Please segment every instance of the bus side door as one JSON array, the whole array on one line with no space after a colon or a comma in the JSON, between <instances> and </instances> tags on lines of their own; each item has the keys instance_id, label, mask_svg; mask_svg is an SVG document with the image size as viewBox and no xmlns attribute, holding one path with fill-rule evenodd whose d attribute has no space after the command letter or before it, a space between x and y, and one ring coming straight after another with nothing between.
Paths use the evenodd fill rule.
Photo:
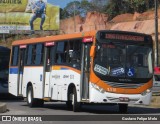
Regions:
<instances>
[{"instance_id":1,"label":"bus side door","mask_svg":"<svg viewBox=\"0 0 160 124\"><path fill-rule=\"evenodd\" d=\"M12 49L12 56L10 69L9 76L9 93L10 93L16 96L21 95L22 95L22 83L23 77L24 61L25 51L26 45L22 45L24 46L14 46Z\"/></svg>"},{"instance_id":2,"label":"bus side door","mask_svg":"<svg viewBox=\"0 0 160 124\"><path fill-rule=\"evenodd\" d=\"M18 61L18 76L17 74L18 78L17 81L18 79L18 95L22 95L22 87L23 77L24 63L25 56L25 52L26 48L25 50L26 47L22 47L20 46L19 56Z\"/></svg>"},{"instance_id":3,"label":"bus side door","mask_svg":"<svg viewBox=\"0 0 160 124\"><path fill-rule=\"evenodd\" d=\"M90 43L83 43L82 48L82 57L81 61L82 59L81 74L81 88L82 86L81 90L81 94L82 100L86 100L89 99L89 72L90 68L89 70L90 66L90 50L92 43L88 42Z\"/></svg>"},{"instance_id":4,"label":"bus side door","mask_svg":"<svg viewBox=\"0 0 160 124\"><path fill-rule=\"evenodd\" d=\"M55 42L49 42L51 43L46 43L45 45L45 49L44 64L44 75L43 73L44 77L43 79L44 79L43 83L44 81L44 87L43 85L44 90L43 88L44 93L44 97L46 98L49 97L50 99L51 95L51 87L50 89L51 85L50 87L51 83L50 85L51 81L51 75L52 69L53 55L55 50L54 43Z\"/></svg>"}]
</instances>

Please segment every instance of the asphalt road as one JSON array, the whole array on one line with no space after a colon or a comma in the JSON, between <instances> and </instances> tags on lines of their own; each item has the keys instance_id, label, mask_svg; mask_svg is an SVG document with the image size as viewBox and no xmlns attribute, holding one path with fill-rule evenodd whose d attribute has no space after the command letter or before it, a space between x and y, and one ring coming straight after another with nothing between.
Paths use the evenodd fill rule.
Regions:
<instances>
[{"instance_id":1,"label":"asphalt road","mask_svg":"<svg viewBox=\"0 0 160 124\"><path fill-rule=\"evenodd\" d=\"M77 112L75 113L72 111L67 109L66 105L65 103L55 102L45 102L44 107L32 108L30 108L28 107L26 102L22 99L18 99L12 98L14 99L5 100L7 99L0 99L0 101L5 102L7 105L7 109L8 109L6 113L0 113L0 115L36 115L34 116L43 115L53 115L51 116L58 115L86 115L86 117L92 115L110 115L114 116L119 115L123 115L118 113L118 106L112 106L88 105L83 105L82 108L81 112ZM159 115L160 117L160 108L153 108L141 106L129 106L128 111L128 113L124 115L142 114L146 115ZM96 124L103 123L107 124L104 122L102 121L97 121L91 122L93 121L88 121L87 124L94 123L98 123ZM128 123L124 122L116 121L118 122L114 122L115 123L120 124L125 124L133 123L135 124L135 122L129 121ZM61 122L59 121L55 123L69 124L73 123L73 121L69 122L70 121L65 121ZM76 123L79 124L84 124L84 123L80 121ZM108 124L113 124L114 123L113 122L108 122L107 123ZM156 121L151 124L157 123L158 124L160 122L156 122ZM136 123L140 124L143 122L137 122ZM145 122L145 124L149 124L149 122ZM53 123L51 122L45 122L48 123ZM17 122L14 123L17 124ZM73 119L74 121L74 116ZM3 123L5 124L4 121ZM43 122L38 122L41 123ZM26 121L25 123L27 123Z\"/></svg>"}]
</instances>

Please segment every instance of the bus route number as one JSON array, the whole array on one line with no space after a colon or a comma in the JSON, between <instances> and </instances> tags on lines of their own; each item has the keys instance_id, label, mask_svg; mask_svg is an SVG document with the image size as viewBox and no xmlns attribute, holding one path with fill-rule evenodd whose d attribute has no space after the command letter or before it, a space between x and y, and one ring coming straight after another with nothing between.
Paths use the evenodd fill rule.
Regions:
<instances>
[{"instance_id":1,"label":"bus route number","mask_svg":"<svg viewBox=\"0 0 160 124\"><path fill-rule=\"evenodd\" d=\"M107 91L110 92L116 92L116 88L107 88Z\"/></svg>"}]
</instances>

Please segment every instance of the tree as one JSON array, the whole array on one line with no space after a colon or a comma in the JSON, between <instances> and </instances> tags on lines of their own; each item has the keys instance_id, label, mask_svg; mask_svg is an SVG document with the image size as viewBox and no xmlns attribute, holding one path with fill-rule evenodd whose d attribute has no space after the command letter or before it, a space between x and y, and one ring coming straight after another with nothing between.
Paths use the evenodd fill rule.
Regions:
<instances>
[{"instance_id":1,"label":"tree","mask_svg":"<svg viewBox=\"0 0 160 124\"><path fill-rule=\"evenodd\" d=\"M61 12L62 18L70 17L74 16L74 11L76 16L77 15L85 16L87 12L94 11L101 12L105 12L104 10L105 6L108 2L108 0L90 0L90 2L87 0L81 0L81 2L79 1L73 1L67 4L67 5Z\"/></svg>"},{"instance_id":2,"label":"tree","mask_svg":"<svg viewBox=\"0 0 160 124\"><path fill-rule=\"evenodd\" d=\"M64 9L60 8L60 19L64 19L70 16L69 15L69 14L66 9Z\"/></svg>"},{"instance_id":3,"label":"tree","mask_svg":"<svg viewBox=\"0 0 160 124\"><path fill-rule=\"evenodd\" d=\"M128 2L123 0L110 0L109 2L105 7L105 12L108 13L109 17L109 19L111 19L116 16L120 14L128 12L129 8L128 6Z\"/></svg>"},{"instance_id":4,"label":"tree","mask_svg":"<svg viewBox=\"0 0 160 124\"><path fill-rule=\"evenodd\" d=\"M146 4L146 0L130 0L130 7L133 8L134 12L136 11L137 12L143 12L147 10Z\"/></svg>"},{"instance_id":5,"label":"tree","mask_svg":"<svg viewBox=\"0 0 160 124\"><path fill-rule=\"evenodd\" d=\"M88 0L82 0L81 3L81 15L84 16L85 16L87 12L92 11L92 6L91 2L88 2Z\"/></svg>"},{"instance_id":6,"label":"tree","mask_svg":"<svg viewBox=\"0 0 160 124\"><path fill-rule=\"evenodd\" d=\"M73 1L69 3L68 3L66 7L61 11L62 18L72 17L75 15L73 14L77 15L81 14L81 5L79 4L82 4L78 1Z\"/></svg>"},{"instance_id":7,"label":"tree","mask_svg":"<svg viewBox=\"0 0 160 124\"><path fill-rule=\"evenodd\" d=\"M141 13L152 7L153 7L154 1L152 0L110 0L107 6L105 7L106 9L105 8L106 13L110 14L109 15L109 19L111 19L116 16L120 14L126 13L130 13L139 12Z\"/></svg>"},{"instance_id":8,"label":"tree","mask_svg":"<svg viewBox=\"0 0 160 124\"><path fill-rule=\"evenodd\" d=\"M109 1L110 0L92 0L90 1L91 5L91 11L95 11L103 13L104 11L105 13L105 8Z\"/></svg>"}]
</instances>

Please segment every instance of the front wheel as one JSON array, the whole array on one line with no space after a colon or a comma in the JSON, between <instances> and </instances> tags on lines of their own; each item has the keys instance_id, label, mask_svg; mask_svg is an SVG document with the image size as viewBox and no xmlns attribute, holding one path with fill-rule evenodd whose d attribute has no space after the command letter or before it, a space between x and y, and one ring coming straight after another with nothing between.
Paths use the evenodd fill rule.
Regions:
<instances>
[{"instance_id":1,"label":"front wheel","mask_svg":"<svg viewBox=\"0 0 160 124\"><path fill-rule=\"evenodd\" d=\"M81 105L81 103L79 102L77 102L77 93L75 87L73 90L72 101L73 107L73 111L76 112L80 111Z\"/></svg>"},{"instance_id":2,"label":"front wheel","mask_svg":"<svg viewBox=\"0 0 160 124\"><path fill-rule=\"evenodd\" d=\"M128 108L128 104L119 104L119 112L122 113L127 113Z\"/></svg>"}]
</instances>

